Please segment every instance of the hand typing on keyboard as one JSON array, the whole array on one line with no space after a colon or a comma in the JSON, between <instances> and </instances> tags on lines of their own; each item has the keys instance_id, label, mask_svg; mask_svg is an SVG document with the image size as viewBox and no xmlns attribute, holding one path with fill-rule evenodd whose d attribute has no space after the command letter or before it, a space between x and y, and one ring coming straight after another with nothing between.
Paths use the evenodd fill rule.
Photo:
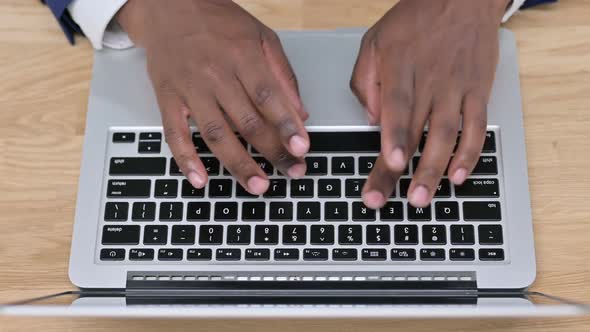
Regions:
<instances>
[{"instance_id":1,"label":"hand typing on keyboard","mask_svg":"<svg viewBox=\"0 0 590 332\"><path fill-rule=\"evenodd\" d=\"M309 137L302 122L308 117L299 98L295 77L276 34L232 1L210 0L178 0L166 2L155 0L129 0L116 17L132 40L146 50L148 70L161 111L166 140L181 171L195 188L203 188L208 180L207 168L200 159L191 139L188 116L194 120L201 134L202 146L210 149L247 191L257 195L266 192L269 186L268 176L246 151L244 141L233 132L231 123L243 138L251 144L282 173L294 178L302 177L306 171L306 165L302 158L309 148Z\"/></svg>"},{"instance_id":2,"label":"hand typing on keyboard","mask_svg":"<svg viewBox=\"0 0 590 332\"><path fill-rule=\"evenodd\" d=\"M420 162L408 190L408 199L415 207L425 207L429 204L447 167L450 180L455 184L462 184L477 164L486 134L486 107L494 77L498 56L498 29L509 0L480 1L464 0L401 0L365 34L351 81L351 87L365 107L371 122L380 124L382 128L382 150L363 190L363 200L368 207L377 208L383 206L420 142L426 122L429 126L428 136ZM463 126L462 137L452 158L462 116Z\"/></svg>"}]
</instances>

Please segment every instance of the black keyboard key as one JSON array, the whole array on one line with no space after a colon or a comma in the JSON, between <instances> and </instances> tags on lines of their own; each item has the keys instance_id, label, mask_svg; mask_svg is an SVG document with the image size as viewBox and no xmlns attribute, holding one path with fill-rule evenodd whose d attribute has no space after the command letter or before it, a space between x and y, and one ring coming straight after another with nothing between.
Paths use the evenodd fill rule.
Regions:
<instances>
[{"instance_id":1,"label":"black keyboard key","mask_svg":"<svg viewBox=\"0 0 590 332\"><path fill-rule=\"evenodd\" d=\"M419 145L419 152L423 152L425 145L427 140L428 132L423 132Z\"/></svg>"},{"instance_id":2,"label":"black keyboard key","mask_svg":"<svg viewBox=\"0 0 590 332\"><path fill-rule=\"evenodd\" d=\"M290 245L302 245L306 244L306 240L307 236L306 231L306 225L284 225L282 231L282 236L283 244Z\"/></svg>"},{"instance_id":3,"label":"black keyboard key","mask_svg":"<svg viewBox=\"0 0 590 332\"><path fill-rule=\"evenodd\" d=\"M484 153L492 153L496 152L495 133L489 130L486 134L485 140L482 151Z\"/></svg>"},{"instance_id":4,"label":"black keyboard key","mask_svg":"<svg viewBox=\"0 0 590 332\"><path fill-rule=\"evenodd\" d=\"M262 195L266 198L285 198L286 196L286 190L287 184L286 179L269 179L269 187L267 191Z\"/></svg>"},{"instance_id":5,"label":"black keyboard key","mask_svg":"<svg viewBox=\"0 0 590 332\"><path fill-rule=\"evenodd\" d=\"M242 221L264 221L266 217L266 206L265 202L242 202Z\"/></svg>"},{"instance_id":6,"label":"black keyboard key","mask_svg":"<svg viewBox=\"0 0 590 332\"><path fill-rule=\"evenodd\" d=\"M210 249L188 249L187 252L187 260L192 261L208 261L212 259L212 250Z\"/></svg>"},{"instance_id":7,"label":"black keyboard key","mask_svg":"<svg viewBox=\"0 0 590 332\"><path fill-rule=\"evenodd\" d=\"M303 252L303 259L307 261L323 261L328 260L328 249L319 249L315 248L313 249L304 249Z\"/></svg>"},{"instance_id":8,"label":"black keyboard key","mask_svg":"<svg viewBox=\"0 0 590 332\"><path fill-rule=\"evenodd\" d=\"M431 214L431 207L429 204L428 206L424 208L420 208L414 207L409 203L407 203L408 216L408 220L413 221L429 221L432 219Z\"/></svg>"},{"instance_id":9,"label":"black keyboard key","mask_svg":"<svg viewBox=\"0 0 590 332\"><path fill-rule=\"evenodd\" d=\"M496 201L491 201L489 202L463 202L463 217L465 221L501 221L501 213L500 202Z\"/></svg>"},{"instance_id":10,"label":"black keyboard key","mask_svg":"<svg viewBox=\"0 0 590 332\"><path fill-rule=\"evenodd\" d=\"M109 248L107 249L101 249L100 254L100 260L105 261L121 261L125 259L125 249L115 248Z\"/></svg>"},{"instance_id":11,"label":"black keyboard key","mask_svg":"<svg viewBox=\"0 0 590 332\"><path fill-rule=\"evenodd\" d=\"M479 244L490 245L499 245L503 244L503 240L502 225L479 225L478 230Z\"/></svg>"},{"instance_id":12,"label":"black keyboard key","mask_svg":"<svg viewBox=\"0 0 590 332\"><path fill-rule=\"evenodd\" d=\"M241 184L237 183L236 184L236 196L239 198L255 198L259 197L259 196L249 193Z\"/></svg>"},{"instance_id":13,"label":"black keyboard key","mask_svg":"<svg viewBox=\"0 0 590 332\"><path fill-rule=\"evenodd\" d=\"M266 159L262 157L253 157L254 160L261 168L267 175L272 175L274 171L274 169L271 163Z\"/></svg>"},{"instance_id":14,"label":"black keyboard key","mask_svg":"<svg viewBox=\"0 0 590 332\"><path fill-rule=\"evenodd\" d=\"M363 202L353 202L352 205L352 220L355 221L374 221L376 218L376 210L366 207Z\"/></svg>"},{"instance_id":15,"label":"black keyboard key","mask_svg":"<svg viewBox=\"0 0 590 332\"><path fill-rule=\"evenodd\" d=\"M365 183L366 179L348 179L346 180L345 181L345 196L349 198L360 198L361 196L362 189Z\"/></svg>"},{"instance_id":16,"label":"black keyboard key","mask_svg":"<svg viewBox=\"0 0 590 332\"><path fill-rule=\"evenodd\" d=\"M306 175L314 175L312 176L321 175L327 175L327 171L328 165L327 157L306 157L305 159L307 167Z\"/></svg>"},{"instance_id":17,"label":"black keyboard key","mask_svg":"<svg viewBox=\"0 0 590 332\"><path fill-rule=\"evenodd\" d=\"M324 205L324 221L348 221L348 202L326 202Z\"/></svg>"},{"instance_id":18,"label":"black keyboard key","mask_svg":"<svg viewBox=\"0 0 590 332\"><path fill-rule=\"evenodd\" d=\"M125 202L107 202L105 208L104 221L126 221L128 218L129 203Z\"/></svg>"},{"instance_id":19,"label":"black keyboard key","mask_svg":"<svg viewBox=\"0 0 590 332\"><path fill-rule=\"evenodd\" d=\"M147 140L162 140L162 134L158 132L148 132L144 133L140 133L139 139L140 141Z\"/></svg>"},{"instance_id":20,"label":"black keyboard key","mask_svg":"<svg viewBox=\"0 0 590 332\"><path fill-rule=\"evenodd\" d=\"M180 169L174 158L170 158L170 162L169 173L171 176L179 176L183 175L183 174Z\"/></svg>"},{"instance_id":21,"label":"black keyboard key","mask_svg":"<svg viewBox=\"0 0 590 332\"><path fill-rule=\"evenodd\" d=\"M449 256L450 260L455 261L473 261L475 258L475 253L474 249L454 248L449 250Z\"/></svg>"},{"instance_id":22,"label":"black keyboard key","mask_svg":"<svg viewBox=\"0 0 590 332\"><path fill-rule=\"evenodd\" d=\"M107 198L117 198L121 197L130 198L146 198L150 197L151 191L151 180L109 180L107 190Z\"/></svg>"},{"instance_id":23,"label":"black keyboard key","mask_svg":"<svg viewBox=\"0 0 590 332\"><path fill-rule=\"evenodd\" d=\"M301 179L297 180L291 180L290 187L291 185L291 197L296 198L310 198L314 197L314 181L311 179Z\"/></svg>"},{"instance_id":24,"label":"black keyboard key","mask_svg":"<svg viewBox=\"0 0 590 332\"><path fill-rule=\"evenodd\" d=\"M132 226L104 226L102 234L102 245L132 245L139 244L140 232L140 226L134 225Z\"/></svg>"},{"instance_id":25,"label":"black keyboard key","mask_svg":"<svg viewBox=\"0 0 590 332\"><path fill-rule=\"evenodd\" d=\"M218 159L214 157L201 157L201 160L205 168L210 176L215 176L219 175L220 168L220 164Z\"/></svg>"},{"instance_id":26,"label":"black keyboard key","mask_svg":"<svg viewBox=\"0 0 590 332\"><path fill-rule=\"evenodd\" d=\"M219 261L237 261L241 259L241 250L239 249L225 249L221 248L216 250L216 259Z\"/></svg>"},{"instance_id":27,"label":"black keyboard key","mask_svg":"<svg viewBox=\"0 0 590 332\"><path fill-rule=\"evenodd\" d=\"M167 226L159 225L149 225L144 228L144 232L143 243L147 245L165 245L167 242L167 238L168 230Z\"/></svg>"},{"instance_id":28,"label":"black keyboard key","mask_svg":"<svg viewBox=\"0 0 590 332\"><path fill-rule=\"evenodd\" d=\"M340 225L338 228L338 240L339 244L344 245L358 245L362 244L363 233L362 230L362 226L358 225L350 225L352 226L344 225Z\"/></svg>"},{"instance_id":29,"label":"black keyboard key","mask_svg":"<svg viewBox=\"0 0 590 332\"><path fill-rule=\"evenodd\" d=\"M293 218L293 202L270 202L269 207L269 220L274 221L291 221Z\"/></svg>"},{"instance_id":30,"label":"black keyboard key","mask_svg":"<svg viewBox=\"0 0 590 332\"><path fill-rule=\"evenodd\" d=\"M354 261L358 259L358 253L356 249L344 248L338 248L332 250L332 259L335 261Z\"/></svg>"},{"instance_id":31,"label":"black keyboard key","mask_svg":"<svg viewBox=\"0 0 590 332\"><path fill-rule=\"evenodd\" d=\"M394 225L394 240L395 244L402 245L411 244L409 245L414 245L418 244L418 227L415 225Z\"/></svg>"},{"instance_id":32,"label":"black keyboard key","mask_svg":"<svg viewBox=\"0 0 590 332\"><path fill-rule=\"evenodd\" d=\"M441 179L436 191L434 197L439 198L444 198L449 197L451 196L450 181L447 179Z\"/></svg>"},{"instance_id":33,"label":"black keyboard key","mask_svg":"<svg viewBox=\"0 0 590 332\"><path fill-rule=\"evenodd\" d=\"M148 249L143 248L139 249L130 249L129 255L129 259L135 261L150 261L154 259L154 250L152 249Z\"/></svg>"},{"instance_id":34,"label":"black keyboard key","mask_svg":"<svg viewBox=\"0 0 590 332\"><path fill-rule=\"evenodd\" d=\"M422 228L422 241L424 245L443 245L447 243L446 234L446 226L442 225L424 225Z\"/></svg>"},{"instance_id":35,"label":"black keyboard key","mask_svg":"<svg viewBox=\"0 0 590 332\"><path fill-rule=\"evenodd\" d=\"M297 202L297 221L319 221L321 214L321 206L320 202Z\"/></svg>"},{"instance_id":36,"label":"black keyboard key","mask_svg":"<svg viewBox=\"0 0 590 332\"><path fill-rule=\"evenodd\" d=\"M160 153L161 149L161 141L140 141L138 144L138 153Z\"/></svg>"},{"instance_id":37,"label":"black keyboard key","mask_svg":"<svg viewBox=\"0 0 590 332\"><path fill-rule=\"evenodd\" d=\"M376 157L359 157L358 162L359 163L358 168L358 173L361 175L368 175L372 170L374 166L376 161Z\"/></svg>"},{"instance_id":38,"label":"black keyboard key","mask_svg":"<svg viewBox=\"0 0 590 332\"><path fill-rule=\"evenodd\" d=\"M299 258L299 249L275 249L274 252L274 260L279 261L289 261L298 260Z\"/></svg>"},{"instance_id":39,"label":"black keyboard key","mask_svg":"<svg viewBox=\"0 0 590 332\"><path fill-rule=\"evenodd\" d=\"M232 194L232 179L213 179L209 181L209 198L230 198Z\"/></svg>"},{"instance_id":40,"label":"black keyboard key","mask_svg":"<svg viewBox=\"0 0 590 332\"><path fill-rule=\"evenodd\" d=\"M161 221L181 221L183 216L183 202L165 202L161 203L160 202L159 219Z\"/></svg>"},{"instance_id":41,"label":"black keyboard key","mask_svg":"<svg viewBox=\"0 0 590 332\"><path fill-rule=\"evenodd\" d=\"M474 225L451 225L450 233L451 244L456 245L471 245L475 244L475 240Z\"/></svg>"},{"instance_id":42,"label":"black keyboard key","mask_svg":"<svg viewBox=\"0 0 590 332\"><path fill-rule=\"evenodd\" d=\"M456 197L474 198L485 197L499 197L499 185L497 179L477 179L471 178L466 180L463 184L459 186L455 186L455 193Z\"/></svg>"},{"instance_id":43,"label":"black keyboard key","mask_svg":"<svg viewBox=\"0 0 590 332\"><path fill-rule=\"evenodd\" d=\"M371 245L388 245L391 243L390 234L390 229L389 225L366 225L366 244Z\"/></svg>"},{"instance_id":44,"label":"black keyboard key","mask_svg":"<svg viewBox=\"0 0 590 332\"><path fill-rule=\"evenodd\" d=\"M492 156L480 156L478 161L475 167L472 172L473 175L494 175L498 174L498 170L497 161L496 157Z\"/></svg>"},{"instance_id":45,"label":"black keyboard key","mask_svg":"<svg viewBox=\"0 0 590 332\"><path fill-rule=\"evenodd\" d=\"M179 261L183 259L183 250L181 249L159 249L158 252L158 260L163 261Z\"/></svg>"},{"instance_id":46,"label":"black keyboard key","mask_svg":"<svg viewBox=\"0 0 590 332\"><path fill-rule=\"evenodd\" d=\"M209 202L189 202L187 206L187 215L186 217L187 221L209 221L210 217L211 203Z\"/></svg>"},{"instance_id":47,"label":"black keyboard key","mask_svg":"<svg viewBox=\"0 0 590 332\"><path fill-rule=\"evenodd\" d=\"M155 180L155 191L154 196L157 198L176 198L178 194L178 180Z\"/></svg>"},{"instance_id":48,"label":"black keyboard key","mask_svg":"<svg viewBox=\"0 0 590 332\"><path fill-rule=\"evenodd\" d=\"M251 243L251 230L250 226L246 225L230 225L227 229L227 244L232 245L246 245Z\"/></svg>"},{"instance_id":49,"label":"black keyboard key","mask_svg":"<svg viewBox=\"0 0 590 332\"><path fill-rule=\"evenodd\" d=\"M310 142L310 153L329 152L352 152L379 153L381 148L380 141L380 133L377 131L366 131L364 132L309 132Z\"/></svg>"},{"instance_id":50,"label":"black keyboard key","mask_svg":"<svg viewBox=\"0 0 590 332\"><path fill-rule=\"evenodd\" d=\"M193 133L192 140L197 152L200 153L207 153L211 152L204 140L198 133Z\"/></svg>"},{"instance_id":51,"label":"black keyboard key","mask_svg":"<svg viewBox=\"0 0 590 332\"><path fill-rule=\"evenodd\" d=\"M411 182L411 179L406 178L402 178L399 182L400 190L400 197L405 198L407 197L408 190Z\"/></svg>"},{"instance_id":52,"label":"black keyboard key","mask_svg":"<svg viewBox=\"0 0 590 332\"><path fill-rule=\"evenodd\" d=\"M334 243L334 226L330 225L311 225L311 230L310 243L313 245L329 245Z\"/></svg>"},{"instance_id":53,"label":"black keyboard key","mask_svg":"<svg viewBox=\"0 0 590 332\"><path fill-rule=\"evenodd\" d=\"M132 221L155 221L155 214L156 206L155 202L134 202L132 208Z\"/></svg>"},{"instance_id":54,"label":"black keyboard key","mask_svg":"<svg viewBox=\"0 0 590 332\"><path fill-rule=\"evenodd\" d=\"M278 225L255 225L255 244L259 245L260 244L264 245L267 244L278 244Z\"/></svg>"},{"instance_id":55,"label":"black keyboard key","mask_svg":"<svg viewBox=\"0 0 590 332\"><path fill-rule=\"evenodd\" d=\"M420 259L424 261L444 261L446 256L445 254L445 250L443 249L421 249L420 252Z\"/></svg>"},{"instance_id":56,"label":"black keyboard key","mask_svg":"<svg viewBox=\"0 0 590 332\"><path fill-rule=\"evenodd\" d=\"M391 260L394 261L412 261L416 260L416 253L415 249L403 249L400 248L396 249L392 249L391 252Z\"/></svg>"},{"instance_id":57,"label":"black keyboard key","mask_svg":"<svg viewBox=\"0 0 590 332\"><path fill-rule=\"evenodd\" d=\"M387 258L387 254L386 249L362 249L362 259L366 261L375 261L386 260Z\"/></svg>"},{"instance_id":58,"label":"black keyboard key","mask_svg":"<svg viewBox=\"0 0 590 332\"><path fill-rule=\"evenodd\" d=\"M318 182L318 197L323 198L337 198L341 196L341 181L338 179L320 179Z\"/></svg>"},{"instance_id":59,"label":"black keyboard key","mask_svg":"<svg viewBox=\"0 0 590 332\"><path fill-rule=\"evenodd\" d=\"M215 205L214 221L236 221L238 214L238 202L216 202Z\"/></svg>"},{"instance_id":60,"label":"black keyboard key","mask_svg":"<svg viewBox=\"0 0 590 332\"><path fill-rule=\"evenodd\" d=\"M380 210L380 221L401 221L404 219L403 208L403 204L400 202L387 202Z\"/></svg>"},{"instance_id":61,"label":"black keyboard key","mask_svg":"<svg viewBox=\"0 0 590 332\"><path fill-rule=\"evenodd\" d=\"M191 244L191 245L195 243L195 226L191 225L176 225L172 227L171 241L172 245L184 245Z\"/></svg>"},{"instance_id":62,"label":"black keyboard key","mask_svg":"<svg viewBox=\"0 0 590 332\"><path fill-rule=\"evenodd\" d=\"M160 157L149 158L149 157L114 157L110 159L109 175L114 176L149 176L164 175L166 170L166 158Z\"/></svg>"},{"instance_id":63,"label":"black keyboard key","mask_svg":"<svg viewBox=\"0 0 590 332\"><path fill-rule=\"evenodd\" d=\"M482 261L502 261L505 259L504 254L504 250L502 249L479 249L479 259Z\"/></svg>"},{"instance_id":64,"label":"black keyboard key","mask_svg":"<svg viewBox=\"0 0 590 332\"><path fill-rule=\"evenodd\" d=\"M435 203L435 210L436 220L441 221L455 221L459 220L459 207L457 202L445 201L440 201Z\"/></svg>"},{"instance_id":65,"label":"black keyboard key","mask_svg":"<svg viewBox=\"0 0 590 332\"><path fill-rule=\"evenodd\" d=\"M113 133L113 137L112 139L113 143L133 143L135 140L135 133L126 132L122 132L120 133Z\"/></svg>"},{"instance_id":66,"label":"black keyboard key","mask_svg":"<svg viewBox=\"0 0 590 332\"><path fill-rule=\"evenodd\" d=\"M199 227L199 244L203 245L214 244L221 244L223 240L223 226L219 225L203 225Z\"/></svg>"},{"instance_id":67,"label":"black keyboard key","mask_svg":"<svg viewBox=\"0 0 590 332\"><path fill-rule=\"evenodd\" d=\"M181 194L183 198L203 198L204 196L205 189L203 188L197 188L193 187L191 183L187 180L186 179L182 181L182 194Z\"/></svg>"},{"instance_id":68,"label":"black keyboard key","mask_svg":"<svg viewBox=\"0 0 590 332\"><path fill-rule=\"evenodd\" d=\"M332 174L337 175L353 175L354 173L355 162L353 157L332 157Z\"/></svg>"},{"instance_id":69,"label":"black keyboard key","mask_svg":"<svg viewBox=\"0 0 590 332\"><path fill-rule=\"evenodd\" d=\"M248 260L256 260L265 261L270 259L270 250L268 249L264 249L256 248L250 249L250 248L245 250L245 259Z\"/></svg>"}]
</instances>

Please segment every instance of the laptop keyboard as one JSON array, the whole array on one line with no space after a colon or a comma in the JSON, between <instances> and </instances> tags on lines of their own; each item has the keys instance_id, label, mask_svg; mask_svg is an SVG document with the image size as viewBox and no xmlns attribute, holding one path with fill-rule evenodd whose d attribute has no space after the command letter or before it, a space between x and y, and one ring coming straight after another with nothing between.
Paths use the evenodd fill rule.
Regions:
<instances>
[{"instance_id":1,"label":"laptop keyboard","mask_svg":"<svg viewBox=\"0 0 590 332\"><path fill-rule=\"evenodd\" d=\"M270 178L270 189L260 197L251 195L232 178L219 160L214 157L198 133L193 133L193 142L209 174L209 184L203 189L193 188L181 173L163 139L161 129L117 128L110 131L98 245L97 260L105 264L137 263L168 264L264 263L307 264L319 263L324 264L430 264L434 263L473 264L506 263L505 229L502 216L501 173L500 153L497 148L497 128L489 128L481 156L472 176L461 186L453 186L446 176L441 180L432 204L425 208L416 208L407 203L407 191L413 174L419 163L427 132L423 136L420 146L387 204L379 210L368 209L362 202L361 190L380 150L379 133L375 131L343 131L334 132L310 130L311 148L306 160L308 173L303 179L295 180L278 174L272 165L245 141L240 140Z\"/></svg>"}]
</instances>

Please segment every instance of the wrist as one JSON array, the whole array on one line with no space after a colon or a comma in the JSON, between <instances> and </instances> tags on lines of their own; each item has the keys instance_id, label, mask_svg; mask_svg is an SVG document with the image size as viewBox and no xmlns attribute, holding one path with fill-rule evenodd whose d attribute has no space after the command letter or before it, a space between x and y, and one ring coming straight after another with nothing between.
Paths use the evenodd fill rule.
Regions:
<instances>
[{"instance_id":1,"label":"wrist","mask_svg":"<svg viewBox=\"0 0 590 332\"><path fill-rule=\"evenodd\" d=\"M122 6L115 16L116 20L123 29L129 36L130 39L136 44L141 44L142 37L143 33L143 29L141 15L141 5L142 1L132 0L128 0L126 4Z\"/></svg>"}]
</instances>

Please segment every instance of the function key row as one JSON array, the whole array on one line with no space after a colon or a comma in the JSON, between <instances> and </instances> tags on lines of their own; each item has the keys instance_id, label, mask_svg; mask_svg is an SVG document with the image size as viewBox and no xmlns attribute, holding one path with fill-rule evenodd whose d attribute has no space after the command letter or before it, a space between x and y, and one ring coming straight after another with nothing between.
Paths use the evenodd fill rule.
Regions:
<instances>
[{"instance_id":1,"label":"function key row","mask_svg":"<svg viewBox=\"0 0 590 332\"><path fill-rule=\"evenodd\" d=\"M309 240L307 235L308 227L304 225L254 225L230 225L225 228L221 225L202 225L198 227L191 225L175 225L170 228L165 225L148 225L143 228L143 245L167 245L169 240L171 245L192 245L198 242L201 245L219 245L223 244L234 245L248 245L252 243L259 245L276 245L280 243L287 245L304 245L308 244L317 245L332 245L336 243L343 245L389 245L393 243L397 245L445 245L449 243L453 245L476 245L475 229L474 225L452 225L448 228L444 225L422 225L420 237L418 225L368 225L364 227L360 225L311 225ZM131 226L104 226L102 233L102 245L136 245L140 243L140 225ZM479 225L477 238L480 245L500 245L504 243L502 225ZM450 228L450 236L446 235ZM283 239L279 242L279 234ZM167 232L171 229L170 237Z\"/></svg>"},{"instance_id":2,"label":"function key row","mask_svg":"<svg viewBox=\"0 0 590 332\"><path fill-rule=\"evenodd\" d=\"M243 259L247 261L271 261L271 250L267 248L248 248L243 250L234 248L217 248L215 252L215 260L220 261L239 261ZM420 249L418 258L415 248L398 248L390 250L389 260L394 261L404 262L416 261L419 257L420 261L443 261L447 259L447 249ZM332 261L356 261L360 259L364 261L384 261L388 259L387 249L361 249L359 254L359 250L348 248L334 248L332 252ZM329 250L321 248L311 248L302 250L296 249L274 249L273 254L274 261L297 261L301 258L305 261L329 261ZM475 261L475 250L468 248L453 248L448 251L448 260L453 261ZM185 257L184 249L167 248L157 249L157 258L161 261L182 261ZM211 261L213 257L213 250L205 248L186 249L186 261ZM120 248L106 248L101 250L99 258L103 261L120 261L125 260L127 250ZM136 249L129 249L129 261L153 261L155 257L155 250L148 248L140 248ZM478 249L479 261L501 261L505 259L503 249L491 248Z\"/></svg>"}]
</instances>

